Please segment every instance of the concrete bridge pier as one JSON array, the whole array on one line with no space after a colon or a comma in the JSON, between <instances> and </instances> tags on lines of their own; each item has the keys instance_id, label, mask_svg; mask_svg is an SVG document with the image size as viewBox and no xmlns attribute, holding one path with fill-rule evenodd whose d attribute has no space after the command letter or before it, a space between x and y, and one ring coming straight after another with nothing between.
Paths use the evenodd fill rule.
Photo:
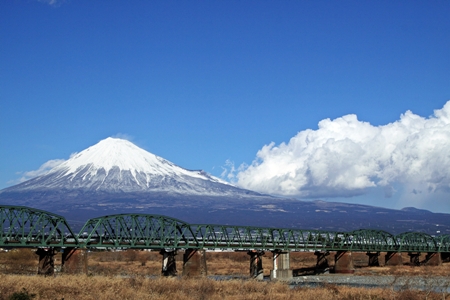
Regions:
<instances>
[{"instance_id":1,"label":"concrete bridge pier","mask_svg":"<svg viewBox=\"0 0 450 300\"><path fill-rule=\"evenodd\" d=\"M264 274L263 275L262 256L265 254L264 251L252 250L247 252L247 253L250 257L250 277L260 280L263 280Z\"/></svg>"},{"instance_id":2,"label":"concrete bridge pier","mask_svg":"<svg viewBox=\"0 0 450 300\"><path fill-rule=\"evenodd\" d=\"M282 280L291 279L293 276L293 272L290 268L290 257L289 252L278 251L276 250L272 251L273 255L273 268L271 271L270 278L273 279L278 279Z\"/></svg>"},{"instance_id":3,"label":"concrete bridge pier","mask_svg":"<svg viewBox=\"0 0 450 300\"><path fill-rule=\"evenodd\" d=\"M38 271L38 275L41 275L50 276L54 275L54 258L55 252L54 248L50 247L51 248L38 248L36 252L35 252L39 257Z\"/></svg>"},{"instance_id":4,"label":"concrete bridge pier","mask_svg":"<svg viewBox=\"0 0 450 300\"><path fill-rule=\"evenodd\" d=\"M328 251L324 252L319 251L315 251L314 255L317 257L315 271L317 273L321 273L328 272L329 270L329 265L327 257L330 253Z\"/></svg>"},{"instance_id":5,"label":"concrete bridge pier","mask_svg":"<svg viewBox=\"0 0 450 300\"><path fill-rule=\"evenodd\" d=\"M162 276L177 276L176 261L177 250L175 249L169 250L163 249L159 252L162 256Z\"/></svg>"},{"instance_id":6,"label":"concrete bridge pier","mask_svg":"<svg viewBox=\"0 0 450 300\"><path fill-rule=\"evenodd\" d=\"M69 274L88 274L88 254L86 249L81 249L69 247L63 250L62 257L62 272Z\"/></svg>"},{"instance_id":7,"label":"concrete bridge pier","mask_svg":"<svg viewBox=\"0 0 450 300\"><path fill-rule=\"evenodd\" d=\"M352 253L347 251L337 251L335 257L335 261L334 272L337 273L348 273L350 274L355 272L352 256Z\"/></svg>"},{"instance_id":8,"label":"concrete bridge pier","mask_svg":"<svg viewBox=\"0 0 450 300\"><path fill-rule=\"evenodd\" d=\"M385 256L385 265L388 266L395 266L402 265L403 263L402 257L400 252L387 252Z\"/></svg>"},{"instance_id":9,"label":"concrete bridge pier","mask_svg":"<svg viewBox=\"0 0 450 300\"><path fill-rule=\"evenodd\" d=\"M420 259L421 253L419 252L409 252L408 255L410 258L410 265L417 266L421 265L420 264Z\"/></svg>"},{"instance_id":10,"label":"concrete bridge pier","mask_svg":"<svg viewBox=\"0 0 450 300\"><path fill-rule=\"evenodd\" d=\"M368 255L369 259L368 266L380 266L379 261L380 252L367 252L366 255Z\"/></svg>"},{"instance_id":11,"label":"concrete bridge pier","mask_svg":"<svg viewBox=\"0 0 450 300\"><path fill-rule=\"evenodd\" d=\"M206 251L202 249L186 249L183 256L183 270L182 277L204 277L207 275L206 258Z\"/></svg>"},{"instance_id":12,"label":"concrete bridge pier","mask_svg":"<svg viewBox=\"0 0 450 300\"><path fill-rule=\"evenodd\" d=\"M431 266L438 266L442 265L442 260L441 253L434 252L430 252L426 255L424 264Z\"/></svg>"}]
</instances>

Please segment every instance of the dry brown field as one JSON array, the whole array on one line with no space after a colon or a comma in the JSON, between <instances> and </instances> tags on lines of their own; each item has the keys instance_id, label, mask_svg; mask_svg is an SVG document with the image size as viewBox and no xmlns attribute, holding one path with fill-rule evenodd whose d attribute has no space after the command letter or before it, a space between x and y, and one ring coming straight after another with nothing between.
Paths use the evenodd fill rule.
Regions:
<instances>
[{"instance_id":1,"label":"dry brown field","mask_svg":"<svg viewBox=\"0 0 450 300\"><path fill-rule=\"evenodd\" d=\"M37 268L37 256L30 248L0 253L0 299L81 299L250 299L407 299L450 299L446 293L437 293L430 290L422 291L407 289L395 289L391 286L367 289L325 284L317 288L293 287L284 282L274 281L257 281L248 278L249 270L249 256L244 252L207 252L207 263L208 275L229 275L238 279L217 280L205 278L186 279L179 276L171 278L161 277L161 256L158 252L140 251L118 251L88 252L88 274L70 275L57 272L56 276L47 277L35 275ZM447 276L450 272L450 264L446 263L441 266L434 267L428 266L362 267L366 262L365 253L354 254L356 272L352 276L366 275L431 276ZM316 261L314 253L291 253L291 269L297 269L313 267ZM269 275L272 263L270 251L263 256L264 275ZM178 252L177 259L178 274L182 274L182 252ZM61 254L57 254L55 264L56 268L60 263ZM410 261L406 254L403 261ZM329 260L333 265L331 256Z\"/></svg>"}]
</instances>

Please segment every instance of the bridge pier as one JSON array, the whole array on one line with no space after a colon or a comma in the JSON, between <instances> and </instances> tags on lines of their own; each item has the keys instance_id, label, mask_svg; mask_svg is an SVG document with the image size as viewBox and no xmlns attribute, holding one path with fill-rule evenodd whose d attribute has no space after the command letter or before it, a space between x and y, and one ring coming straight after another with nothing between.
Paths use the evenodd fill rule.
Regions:
<instances>
[{"instance_id":1,"label":"bridge pier","mask_svg":"<svg viewBox=\"0 0 450 300\"><path fill-rule=\"evenodd\" d=\"M35 252L39 257L38 271L38 275L41 275L50 276L54 275L54 258L55 252L54 248L50 247L51 248L38 248L36 252Z\"/></svg>"},{"instance_id":2,"label":"bridge pier","mask_svg":"<svg viewBox=\"0 0 450 300\"><path fill-rule=\"evenodd\" d=\"M441 253L435 252L430 252L426 254L425 261L424 260L425 265L434 266L438 266L442 265L442 260Z\"/></svg>"},{"instance_id":3,"label":"bridge pier","mask_svg":"<svg viewBox=\"0 0 450 300\"><path fill-rule=\"evenodd\" d=\"M314 255L317 257L316 265L315 270L316 273L324 273L329 271L329 265L327 257L330 253L327 251L325 252L315 251Z\"/></svg>"},{"instance_id":4,"label":"bridge pier","mask_svg":"<svg viewBox=\"0 0 450 300\"><path fill-rule=\"evenodd\" d=\"M337 251L337 252L335 256L335 260L334 273L354 273L354 270L355 271L352 257L352 253L347 251Z\"/></svg>"},{"instance_id":5,"label":"bridge pier","mask_svg":"<svg viewBox=\"0 0 450 300\"><path fill-rule=\"evenodd\" d=\"M176 264L176 260L177 250L176 249L168 251L164 249L163 249L159 252L162 256L162 276L176 276L177 274Z\"/></svg>"},{"instance_id":6,"label":"bridge pier","mask_svg":"<svg viewBox=\"0 0 450 300\"><path fill-rule=\"evenodd\" d=\"M206 251L202 249L190 249L185 250L183 257L183 270L182 277L204 277L207 275L206 258Z\"/></svg>"},{"instance_id":7,"label":"bridge pier","mask_svg":"<svg viewBox=\"0 0 450 300\"><path fill-rule=\"evenodd\" d=\"M421 265L420 264L420 259L421 253L419 252L412 253L414 252L409 252L408 255L410 258L410 265L417 266Z\"/></svg>"},{"instance_id":8,"label":"bridge pier","mask_svg":"<svg viewBox=\"0 0 450 300\"><path fill-rule=\"evenodd\" d=\"M369 260L368 264L369 268L371 266L380 266L379 261L380 252L368 252L365 254L369 256Z\"/></svg>"},{"instance_id":9,"label":"bridge pier","mask_svg":"<svg viewBox=\"0 0 450 300\"><path fill-rule=\"evenodd\" d=\"M250 257L250 277L260 280L263 280L264 274L263 275L262 256L265 254L264 251L252 250L247 252L247 253Z\"/></svg>"},{"instance_id":10,"label":"bridge pier","mask_svg":"<svg viewBox=\"0 0 450 300\"><path fill-rule=\"evenodd\" d=\"M88 274L88 255L86 249L80 249L69 247L63 250L62 257L62 272L69 274L83 274L81 273Z\"/></svg>"},{"instance_id":11,"label":"bridge pier","mask_svg":"<svg viewBox=\"0 0 450 300\"><path fill-rule=\"evenodd\" d=\"M275 250L277 251L272 251L273 255L273 268L271 271L270 278L273 279L279 279L283 280L290 279L293 277L293 273L290 269L290 257L289 252L285 252L279 251Z\"/></svg>"},{"instance_id":12,"label":"bridge pier","mask_svg":"<svg viewBox=\"0 0 450 300\"><path fill-rule=\"evenodd\" d=\"M402 265L403 263L402 257L400 252L387 252L385 256L385 265L388 266L395 266Z\"/></svg>"},{"instance_id":13,"label":"bridge pier","mask_svg":"<svg viewBox=\"0 0 450 300\"><path fill-rule=\"evenodd\" d=\"M450 262L450 252L441 252L441 261L444 262Z\"/></svg>"}]
</instances>

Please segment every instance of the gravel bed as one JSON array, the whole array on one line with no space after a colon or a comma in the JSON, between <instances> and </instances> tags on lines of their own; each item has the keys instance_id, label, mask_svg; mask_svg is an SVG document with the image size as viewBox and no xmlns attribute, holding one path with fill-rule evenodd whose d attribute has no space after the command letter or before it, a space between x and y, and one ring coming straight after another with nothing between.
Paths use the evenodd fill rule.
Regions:
<instances>
[{"instance_id":1,"label":"gravel bed","mask_svg":"<svg viewBox=\"0 0 450 300\"><path fill-rule=\"evenodd\" d=\"M322 286L328 284L345 285L354 287L377 288L391 288L396 290L409 289L431 290L434 291L441 292L445 291L450 292L450 277L440 276L404 276L382 275L353 275L329 274L331 275L307 276L303 276L295 277L290 281L292 286Z\"/></svg>"}]
</instances>

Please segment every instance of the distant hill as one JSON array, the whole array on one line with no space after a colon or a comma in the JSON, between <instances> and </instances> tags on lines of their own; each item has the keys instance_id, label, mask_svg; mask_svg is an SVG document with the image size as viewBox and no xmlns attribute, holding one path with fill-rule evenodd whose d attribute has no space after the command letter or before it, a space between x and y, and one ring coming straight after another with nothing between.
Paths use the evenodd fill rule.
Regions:
<instances>
[{"instance_id":1,"label":"distant hill","mask_svg":"<svg viewBox=\"0 0 450 300\"><path fill-rule=\"evenodd\" d=\"M396 210L363 205L318 201L304 201L274 197L239 188L204 172L187 170L144 150L125 140L112 138L107 138L75 155L43 175L0 191L0 204L21 205L42 209L65 216L74 227L80 227L87 219L98 216L132 212L136 213L159 214L175 217L190 223L204 223L313 229L337 231L347 231L364 228L384 230L394 234L409 231L417 231L434 234L438 231L442 234L450 234L450 215L437 213L411 208Z\"/></svg>"}]
</instances>

